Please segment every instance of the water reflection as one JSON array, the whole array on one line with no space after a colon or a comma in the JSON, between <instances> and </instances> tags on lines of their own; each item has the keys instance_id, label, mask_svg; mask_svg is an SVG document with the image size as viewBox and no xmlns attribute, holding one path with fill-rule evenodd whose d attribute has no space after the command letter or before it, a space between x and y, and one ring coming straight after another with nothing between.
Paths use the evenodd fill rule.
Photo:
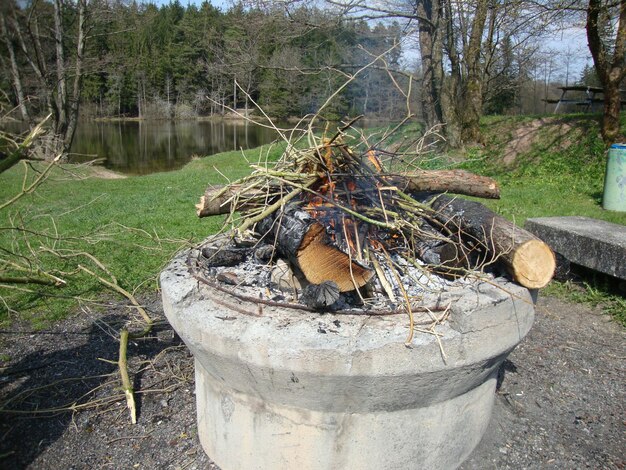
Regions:
<instances>
[{"instance_id":1,"label":"water reflection","mask_svg":"<svg viewBox=\"0 0 626 470\"><path fill-rule=\"evenodd\" d=\"M97 157L105 159L105 166L113 170L130 174L145 174L153 172L178 169L190 160L192 155L209 155L226 151L253 148L275 140L276 134L271 130L253 124L225 121L149 121L127 122L100 122L86 121L79 124L71 150L73 162L87 161Z\"/></svg>"}]
</instances>

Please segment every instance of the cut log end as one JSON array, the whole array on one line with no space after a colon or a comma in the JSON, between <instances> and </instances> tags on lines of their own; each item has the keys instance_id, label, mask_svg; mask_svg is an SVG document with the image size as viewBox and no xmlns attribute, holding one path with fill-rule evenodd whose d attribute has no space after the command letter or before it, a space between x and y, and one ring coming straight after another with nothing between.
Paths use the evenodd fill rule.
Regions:
<instances>
[{"instance_id":1,"label":"cut log end","mask_svg":"<svg viewBox=\"0 0 626 470\"><path fill-rule=\"evenodd\" d=\"M202 217L204 216L203 211L205 207L205 197L204 195L200 197L199 203L195 205L196 209L196 213L198 217Z\"/></svg>"},{"instance_id":2,"label":"cut log end","mask_svg":"<svg viewBox=\"0 0 626 470\"><path fill-rule=\"evenodd\" d=\"M324 242L324 229L318 224L314 224L305 236L297 254L297 259L300 269L308 281L315 285L330 281L334 282L338 287L340 292L348 292L363 286L373 277L373 272L351 260L349 256L336 248Z\"/></svg>"},{"instance_id":3,"label":"cut log end","mask_svg":"<svg viewBox=\"0 0 626 470\"><path fill-rule=\"evenodd\" d=\"M545 287L553 277L556 267L556 262L555 255L547 244L538 239L531 239L520 245L514 251L510 265L514 280L523 286L532 289L536 289Z\"/></svg>"}]
</instances>

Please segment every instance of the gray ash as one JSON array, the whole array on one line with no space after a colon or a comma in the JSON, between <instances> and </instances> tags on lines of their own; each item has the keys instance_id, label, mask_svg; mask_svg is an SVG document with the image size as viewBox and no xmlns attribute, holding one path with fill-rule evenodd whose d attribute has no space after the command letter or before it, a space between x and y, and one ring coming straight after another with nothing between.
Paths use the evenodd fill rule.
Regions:
<instances>
[{"instance_id":1,"label":"gray ash","mask_svg":"<svg viewBox=\"0 0 626 470\"><path fill-rule=\"evenodd\" d=\"M262 243L257 240L238 241L222 235L211 240L199 250L197 260L207 278L246 296L280 302L301 304L318 311L383 310L395 311L404 307L407 297L413 306L439 297L476 281L467 277L444 277L433 272L424 264L407 260L398 254L391 255L391 260L385 259L379 254L375 254L380 270L364 287L341 293L334 282L326 281L319 284L311 284L293 264L279 254L272 245ZM385 286L381 281L381 277L387 281ZM394 268L389 267L390 260Z\"/></svg>"}]
</instances>

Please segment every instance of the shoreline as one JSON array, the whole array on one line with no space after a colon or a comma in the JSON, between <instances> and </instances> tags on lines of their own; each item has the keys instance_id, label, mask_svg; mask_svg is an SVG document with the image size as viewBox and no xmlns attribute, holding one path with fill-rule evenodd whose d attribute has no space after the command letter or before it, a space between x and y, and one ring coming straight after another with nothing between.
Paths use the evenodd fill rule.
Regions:
<instances>
[{"instance_id":1,"label":"shoreline","mask_svg":"<svg viewBox=\"0 0 626 470\"><path fill-rule=\"evenodd\" d=\"M169 121L178 122L193 121L197 122L226 121L237 122L235 121L246 122L246 118L235 116L202 116L183 118L161 118L127 117L119 117L113 116L111 117L102 117L86 118L86 120L93 122L165 122Z\"/></svg>"}]
</instances>

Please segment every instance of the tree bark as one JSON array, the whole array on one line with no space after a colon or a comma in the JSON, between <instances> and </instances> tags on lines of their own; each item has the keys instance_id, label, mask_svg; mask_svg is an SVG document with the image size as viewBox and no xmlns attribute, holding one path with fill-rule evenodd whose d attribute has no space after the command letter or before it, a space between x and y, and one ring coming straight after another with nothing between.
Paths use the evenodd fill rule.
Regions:
<instances>
[{"instance_id":1,"label":"tree bark","mask_svg":"<svg viewBox=\"0 0 626 470\"><path fill-rule=\"evenodd\" d=\"M441 90L443 83L443 70L440 28L441 9L440 0L426 0L417 2L416 11L417 16L421 63L422 75L422 116L427 128L431 128L442 123L443 119L441 108Z\"/></svg>"},{"instance_id":2,"label":"tree bark","mask_svg":"<svg viewBox=\"0 0 626 470\"><path fill-rule=\"evenodd\" d=\"M452 11L451 0L444 0L444 4L446 33L445 40L445 46L450 64L450 72L446 77L442 92L441 101L442 114L445 124L445 134L448 145L453 148L459 148L462 144L462 138L461 125L459 116L458 101L462 94L461 84L462 80L461 67L461 61L456 46L455 30L452 19Z\"/></svg>"},{"instance_id":3,"label":"tree bark","mask_svg":"<svg viewBox=\"0 0 626 470\"><path fill-rule=\"evenodd\" d=\"M63 137L64 143L63 152L68 153L71 147L76 129L78 119L81 94L82 89L83 67L83 57L86 39L86 0L78 0L78 28L77 37L76 56L74 70L74 80L71 101L67 102L68 112L68 124L67 129Z\"/></svg>"},{"instance_id":4,"label":"tree bark","mask_svg":"<svg viewBox=\"0 0 626 470\"><path fill-rule=\"evenodd\" d=\"M63 34L62 7L61 0L54 0L54 34L56 58L56 67L57 85L56 102L57 114L54 121L55 127L55 133L63 139L67 126L67 119L65 106L67 101L66 80L66 65L64 55Z\"/></svg>"},{"instance_id":5,"label":"tree bark","mask_svg":"<svg viewBox=\"0 0 626 470\"><path fill-rule=\"evenodd\" d=\"M602 8L602 0L589 0L587 11L586 29L589 47L599 79L604 89L604 109L601 132L604 141L608 145L618 140L620 129L619 115L621 107L621 100L619 88L622 81L626 76L626 0L620 0L619 7L619 15L613 57L609 57L610 51L601 37L599 19Z\"/></svg>"},{"instance_id":6,"label":"tree bark","mask_svg":"<svg viewBox=\"0 0 626 470\"><path fill-rule=\"evenodd\" d=\"M552 279L556 265L554 254L548 245L530 233L491 211L480 203L461 199L454 199L444 195L439 195L430 202L435 213L433 215L453 233L458 233L470 239L484 250L492 255L493 260L497 259L503 262L508 269L514 281L528 288L542 288Z\"/></svg>"},{"instance_id":7,"label":"tree bark","mask_svg":"<svg viewBox=\"0 0 626 470\"><path fill-rule=\"evenodd\" d=\"M17 104L24 121L30 123L30 117L26 105L25 98L23 92L22 81L17 62L14 48L8 31L8 27L4 13L5 12L0 12L0 29L8 51L11 68L11 72L17 100Z\"/></svg>"},{"instance_id":8,"label":"tree bark","mask_svg":"<svg viewBox=\"0 0 626 470\"><path fill-rule=\"evenodd\" d=\"M462 138L464 143L481 142L481 137L479 122L482 114L483 96L482 83L481 60L482 39L485 26L488 8L487 7L487 0L478 0L472 24L470 38L466 52L467 70L467 75L463 89L463 99L464 105L462 108Z\"/></svg>"},{"instance_id":9,"label":"tree bark","mask_svg":"<svg viewBox=\"0 0 626 470\"><path fill-rule=\"evenodd\" d=\"M490 178L474 174L470 172L462 170L437 170L413 172L394 177L395 184L409 192L431 191L434 192L449 192L455 194L459 194L492 199L498 199L500 196L500 189L496 181Z\"/></svg>"}]
</instances>

